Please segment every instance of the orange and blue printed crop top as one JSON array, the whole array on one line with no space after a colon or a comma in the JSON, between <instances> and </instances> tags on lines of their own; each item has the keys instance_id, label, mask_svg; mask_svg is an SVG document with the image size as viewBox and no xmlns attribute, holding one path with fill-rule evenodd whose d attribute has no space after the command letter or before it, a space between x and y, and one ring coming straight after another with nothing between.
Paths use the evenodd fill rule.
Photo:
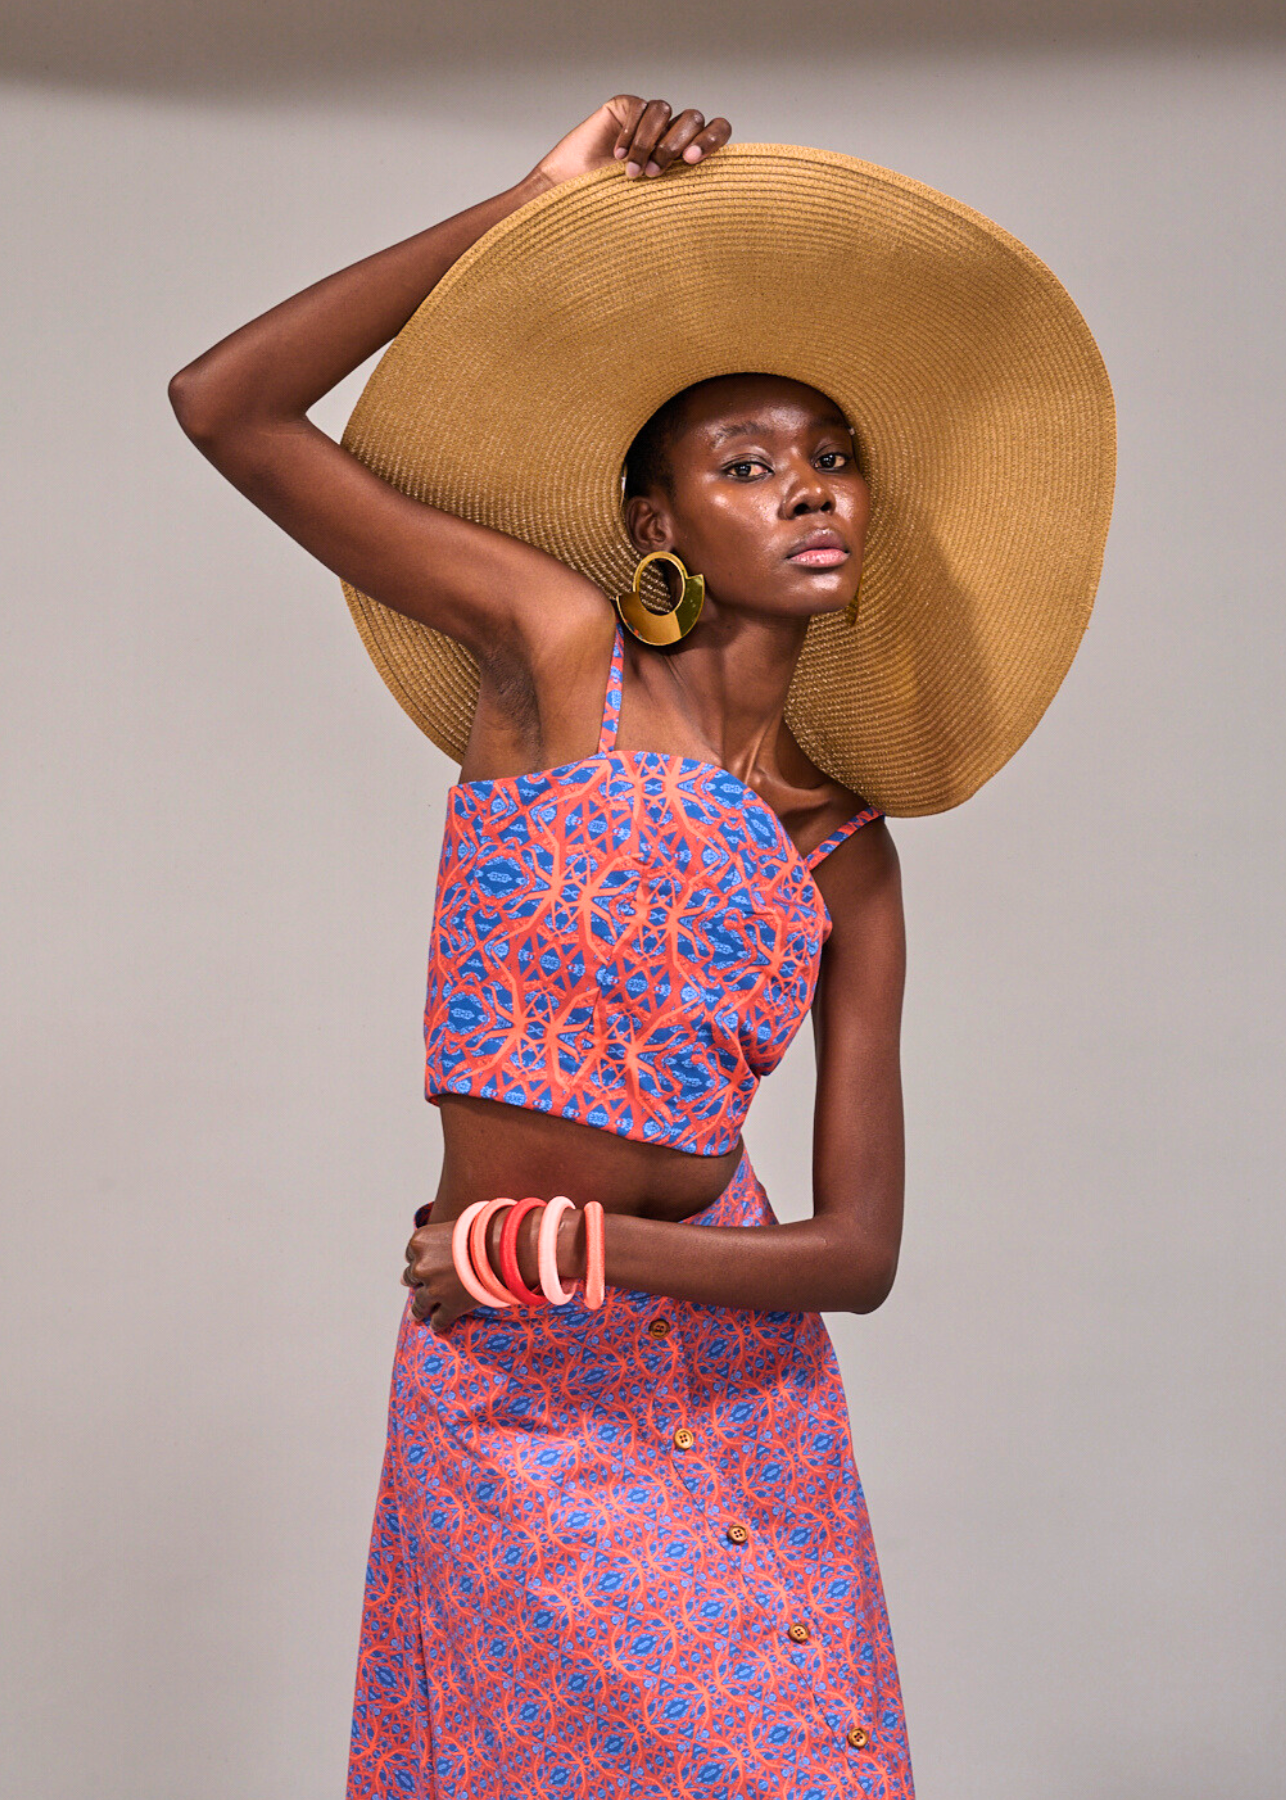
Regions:
<instances>
[{"instance_id":1,"label":"orange and blue printed crop top","mask_svg":"<svg viewBox=\"0 0 1286 1800\"><path fill-rule=\"evenodd\" d=\"M881 813L865 807L804 859L771 807L723 767L657 752L615 752L622 688L623 636L617 629L597 755L544 772L456 784L450 791L436 899L425 1016L426 1096L470 1095L551 1113L637 1139L713 1156L734 1149L758 1081L779 1063L811 1004L830 918L810 872L840 841Z\"/></svg>"}]
</instances>

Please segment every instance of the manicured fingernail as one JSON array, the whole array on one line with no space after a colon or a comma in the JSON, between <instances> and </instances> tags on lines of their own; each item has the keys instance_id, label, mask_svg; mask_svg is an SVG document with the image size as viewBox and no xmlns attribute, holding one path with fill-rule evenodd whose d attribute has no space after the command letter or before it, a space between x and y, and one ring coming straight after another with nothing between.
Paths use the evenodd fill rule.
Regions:
<instances>
[{"instance_id":1,"label":"manicured fingernail","mask_svg":"<svg viewBox=\"0 0 1286 1800\"><path fill-rule=\"evenodd\" d=\"M661 171L660 166L653 161L649 161L644 172L647 176L652 177L659 175Z\"/></svg>"},{"instance_id":2,"label":"manicured fingernail","mask_svg":"<svg viewBox=\"0 0 1286 1800\"><path fill-rule=\"evenodd\" d=\"M684 160L690 164L694 164L703 158L703 150L698 145L690 145L683 153Z\"/></svg>"},{"instance_id":3,"label":"manicured fingernail","mask_svg":"<svg viewBox=\"0 0 1286 1800\"><path fill-rule=\"evenodd\" d=\"M626 153L625 147L617 146L613 153L615 158L619 160L625 157Z\"/></svg>"},{"instance_id":4,"label":"manicured fingernail","mask_svg":"<svg viewBox=\"0 0 1286 1800\"><path fill-rule=\"evenodd\" d=\"M625 171L627 178L633 178L639 176L641 172L640 165L632 161L627 161Z\"/></svg>"}]
</instances>

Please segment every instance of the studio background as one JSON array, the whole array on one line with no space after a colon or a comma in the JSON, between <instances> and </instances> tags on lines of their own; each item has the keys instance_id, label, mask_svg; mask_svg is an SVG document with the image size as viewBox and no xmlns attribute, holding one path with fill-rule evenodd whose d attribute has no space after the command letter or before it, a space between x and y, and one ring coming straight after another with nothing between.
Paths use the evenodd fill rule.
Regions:
<instances>
[{"instance_id":1,"label":"studio background","mask_svg":"<svg viewBox=\"0 0 1286 1800\"><path fill-rule=\"evenodd\" d=\"M1280 9L1176 4L849 8L514 6L135 4L18 2L0 59L4 473L5 1012L4 1597L0 1789L23 1800L324 1800L341 1795L361 1592L410 1214L435 1184L437 1117L420 1097L419 1017L447 764L399 712L364 656L334 580L254 512L184 443L164 400L168 375L217 337L308 281L508 184L604 97L628 89L729 114L738 137L819 144L904 170L990 214L1048 261L1088 317L1115 383L1121 428L1118 503L1096 615L1068 681L1030 744L959 812L892 826L903 860L912 958L907 1002L908 1220L899 1284L876 1316L832 1318L894 1624L921 1800L1275 1800L1283 1720L1282 873L1283 41ZM805 1032L751 1114L750 1153L785 1216L807 1209L812 1053ZM361 384L354 379L317 414L338 432Z\"/></svg>"}]
</instances>

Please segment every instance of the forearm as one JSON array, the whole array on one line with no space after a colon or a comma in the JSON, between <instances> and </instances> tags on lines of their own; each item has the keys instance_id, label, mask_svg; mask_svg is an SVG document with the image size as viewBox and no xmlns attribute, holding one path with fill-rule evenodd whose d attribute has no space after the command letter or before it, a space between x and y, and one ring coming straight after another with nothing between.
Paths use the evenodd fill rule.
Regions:
<instances>
[{"instance_id":1,"label":"forearm","mask_svg":"<svg viewBox=\"0 0 1286 1800\"><path fill-rule=\"evenodd\" d=\"M816 1217L808 1221L759 1227L720 1227L677 1224L625 1215L609 1215L605 1221L605 1265L608 1284L627 1291L642 1291L694 1303L758 1310L870 1312L880 1305L892 1287L897 1254L848 1224Z\"/></svg>"},{"instance_id":2,"label":"forearm","mask_svg":"<svg viewBox=\"0 0 1286 1800\"><path fill-rule=\"evenodd\" d=\"M313 284L223 339L175 376L170 388L172 403L189 435L208 442L220 434L249 424L298 418L349 373L393 338L453 264L488 230L550 186L544 175L534 172L512 188Z\"/></svg>"},{"instance_id":3,"label":"forearm","mask_svg":"<svg viewBox=\"0 0 1286 1800\"><path fill-rule=\"evenodd\" d=\"M755 1227L719 1227L661 1221L627 1214L607 1213L604 1222L605 1273L608 1286L696 1303L752 1310L873 1311L887 1297L896 1271L897 1243L878 1223L892 1211L886 1198L845 1218L820 1216L803 1222ZM557 1242L557 1266L563 1282L583 1280L587 1263L583 1211L578 1207L562 1217ZM520 1272L529 1288L538 1288L537 1243L538 1213L522 1221L516 1251ZM491 1267L496 1270L503 1215L492 1221L487 1246Z\"/></svg>"}]
</instances>

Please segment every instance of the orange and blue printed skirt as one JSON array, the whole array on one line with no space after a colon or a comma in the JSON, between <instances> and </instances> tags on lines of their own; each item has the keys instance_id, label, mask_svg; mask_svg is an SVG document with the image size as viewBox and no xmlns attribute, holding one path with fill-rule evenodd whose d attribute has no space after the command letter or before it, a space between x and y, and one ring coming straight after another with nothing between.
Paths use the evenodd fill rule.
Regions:
<instances>
[{"instance_id":1,"label":"orange and blue printed skirt","mask_svg":"<svg viewBox=\"0 0 1286 1800\"><path fill-rule=\"evenodd\" d=\"M852 1454L844 1393L832 1345L818 1314L733 1310L611 1290L601 1311L567 1306L465 1314L444 1337L405 1314L393 1374L387 1448L368 1565L347 1800L697 1800L911 1800L913 1789L898 1676L867 1511ZM745 1159L729 1187L695 1222L740 1227L774 1222L765 1193Z\"/></svg>"}]
</instances>

